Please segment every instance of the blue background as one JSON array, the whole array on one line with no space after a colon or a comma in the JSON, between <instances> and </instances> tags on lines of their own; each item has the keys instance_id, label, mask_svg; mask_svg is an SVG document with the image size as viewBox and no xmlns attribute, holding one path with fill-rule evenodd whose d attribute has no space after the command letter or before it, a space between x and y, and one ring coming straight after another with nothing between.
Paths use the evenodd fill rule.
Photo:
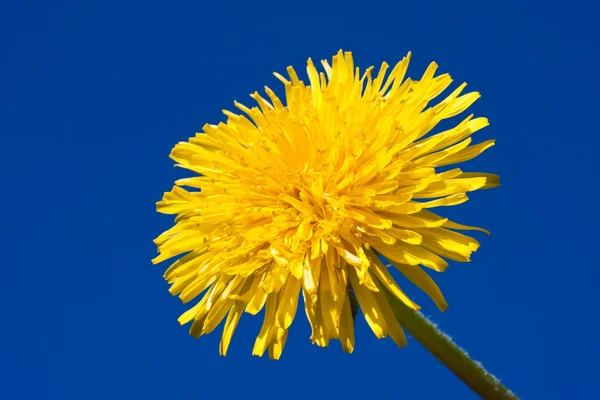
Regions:
<instances>
[{"instance_id":1,"label":"blue background","mask_svg":"<svg viewBox=\"0 0 600 400\"><path fill-rule=\"evenodd\" d=\"M194 340L175 320L187 307L169 295L162 274L167 265L151 266L155 250L152 239L172 224L172 218L155 214L155 203L183 171L174 169L168 156L171 146L201 130L202 124L222 121L221 108L232 109L233 99L252 104L248 94L267 84L282 94L281 84L270 74L293 64L303 75L306 59L330 58L339 49L352 50L360 67L398 62L410 49L414 57L408 74L418 78L430 61L483 95L472 110L491 119L491 126L475 135L476 142L496 137L499 144L465 166L467 170L496 172L502 177L502 188L474 193L465 205L444 210L449 217L490 229L493 236L475 235L483 243L470 264L452 263L446 273L435 276L451 306L442 314L412 286L403 285L435 322L520 396L530 399L580 399L593 397L599 352L596 311L598 279L597 194L598 94L598 12L583 2L460 1L446 2L257 2L41 1L2 1L0 8L0 175L2 182L2 270L0 350L1 399L264 398L341 398L468 399L477 397L412 339L401 351L389 340L377 340L361 317L357 325L357 345L354 355L343 354L337 342L325 350L310 344L310 329L303 313L299 313L280 362L251 357L251 348L263 318L244 316L226 358L218 357L219 332Z\"/></svg>"}]
</instances>

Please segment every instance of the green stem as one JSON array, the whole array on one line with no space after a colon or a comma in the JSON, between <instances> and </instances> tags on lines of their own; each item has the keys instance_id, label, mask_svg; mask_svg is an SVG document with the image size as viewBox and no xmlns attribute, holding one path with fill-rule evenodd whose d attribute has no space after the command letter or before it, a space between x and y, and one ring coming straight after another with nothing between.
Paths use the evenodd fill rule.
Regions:
<instances>
[{"instance_id":1,"label":"green stem","mask_svg":"<svg viewBox=\"0 0 600 400\"><path fill-rule=\"evenodd\" d=\"M420 313L408 307L391 293L382 285L377 285L386 294L388 301L401 325L418 341L476 393L484 399L496 400L519 399L511 391L501 384L499 380L484 369L482 365L468 356L466 352L459 347L445 334Z\"/></svg>"}]
</instances>

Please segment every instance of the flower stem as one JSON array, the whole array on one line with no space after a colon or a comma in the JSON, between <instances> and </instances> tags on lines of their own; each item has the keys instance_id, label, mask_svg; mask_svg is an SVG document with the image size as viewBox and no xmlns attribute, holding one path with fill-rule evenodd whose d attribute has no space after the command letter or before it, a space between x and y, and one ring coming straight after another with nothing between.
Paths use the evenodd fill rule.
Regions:
<instances>
[{"instance_id":1,"label":"flower stem","mask_svg":"<svg viewBox=\"0 0 600 400\"><path fill-rule=\"evenodd\" d=\"M445 334L419 312L408 307L391 293L382 285L377 285L385 293L392 308L399 322L407 331L460 379L482 398L493 400L518 399L511 391L501 384L499 380L484 369L482 365L468 356L466 352L459 347Z\"/></svg>"}]
</instances>

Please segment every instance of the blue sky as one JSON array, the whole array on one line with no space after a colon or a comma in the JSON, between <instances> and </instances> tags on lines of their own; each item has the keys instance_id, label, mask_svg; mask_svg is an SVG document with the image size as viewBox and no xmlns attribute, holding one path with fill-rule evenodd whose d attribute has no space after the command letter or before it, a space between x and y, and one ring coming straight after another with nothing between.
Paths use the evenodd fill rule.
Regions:
<instances>
[{"instance_id":1,"label":"blue sky","mask_svg":"<svg viewBox=\"0 0 600 400\"><path fill-rule=\"evenodd\" d=\"M218 357L218 332L195 341L175 320L187 308L169 295L162 274L167 265L152 266L149 260L156 254L152 239L172 224L171 217L155 214L155 203L183 172L174 169L168 155L173 144L222 119L221 109L231 109L233 99L251 104L248 94L267 85L282 92L272 73L293 65L302 72L307 58L329 58L341 48L352 51L361 68L399 60L409 51L414 52L409 74L416 77L434 60L459 83L465 81L482 95L472 112L490 118L491 126L476 134L476 141L498 138L497 146L465 165L464 170L498 172L503 187L473 194L470 201L445 213L462 222L487 227L493 236L476 236L483 243L470 264L452 263L445 273L435 276L451 307L443 314L414 288L404 286L436 323L519 395L528 399L589 399L596 392L597 346L596 293L600 276L594 201L598 179L595 167L599 83L596 9L584 2L455 1L451 2L286 2L21 1L7 0L0 5L0 172L4 189L0 200L5 214L1 233L3 274L0 367L4 371L0 397L7 399L256 398L395 398L416 399L477 397L412 339L400 350L389 340L377 340L361 317L358 322L355 354L344 354L337 343L324 350L310 344L310 327L299 312L280 362L251 357L252 343L263 319L244 315L226 358Z\"/></svg>"}]
</instances>

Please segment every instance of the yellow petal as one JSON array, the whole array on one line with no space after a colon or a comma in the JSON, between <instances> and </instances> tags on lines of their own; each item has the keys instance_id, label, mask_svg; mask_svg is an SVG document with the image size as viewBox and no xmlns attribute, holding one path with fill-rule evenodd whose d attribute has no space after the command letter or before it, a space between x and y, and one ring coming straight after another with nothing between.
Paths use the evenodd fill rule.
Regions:
<instances>
[{"instance_id":1,"label":"yellow petal","mask_svg":"<svg viewBox=\"0 0 600 400\"><path fill-rule=\"evenodd\" d=\"M441 151L423 156L415 160L412 164L416 167L429 166L434 166L447 165L452 163L443 164L445 160L449 159L454 155L459 153L469 145L472 139L468 138L461 142Z\"/></svg>"},{"instance_id":2,"label":"yellow petal","mask_svg":"<svg viewBox=\"0 0 600 400\"><path fill-rule=\"evenodd\" d=\"M298 239L303 240L301 241L306 241L310 239L313 233L312 228L312 218L305 218L302 222L298 227L297 234Z\"/></svg>"},{"instance_id":3,"label":"yellow petal","mask_svg":"<svg viewBox=\"0 0 600 400\"><path fill-rule=\"evenodd\" d=\"M247 305L245 311L250 314L255 315L262 310L263 306L264 306L268 296L266 292L260 288L258 290Z\"/></svg>"},{"instance_id":4,"label":"yellow petal","mask_svg":"<svg viewBox=\"0 0 600 400\"><path fill-rule=\"evenodd\" d=\"M186 324L187 323L196 318L196 316L200 314L201 312L205 312L206 298L203 298L202 300L198 302L195 306L185 312L179 317L178 322L182 325Z\"/></svg>"},{"instance_id":5,"label":"yellow petal","mask_svg":"<svg viewBox=\"0 0 600 400\"><path fill-rule=\"evenodd\" d=\"M392 245L397 242L397 238L391 235L385 230L377 229L358 225L357 228L358 231L367 234L367 235L379 237L384 243ZM392 229L394 228L389 228Z\"/></svg>"},{"instance_id":6,"label":"yellow petal","mask_svg":"<svg viewBox=\"0 0 600 400\"><path fill-rule=\"evenodd\" d=\"M346 296L341 313L340 320L340 341L344 352L352 353L354 349L354 322L351 310L350 300L349 296Z\"/></svg>"},{"instance_id":7,"label":"yellow petal","mask_svg":"<svg viewBox=\"0 0 600 400\"><path fill-rule=\"evenodd\" d=\"M421 243L422 239L421 235L411 230L407 230L395 228L390 228L386 232L397 239L407 243L417 245ZM390 243L384 242L387 244L394 244Z\"/></svg>"},{"instance_id":8,"label":"yellow petal","mask_svg":"<svg viewBox=\"0 0 600 400\"><path fill-rule=\"evenodd\" d=\"M411 215L397 214L391 213L384 211L377 211L381 216L392 221L396 225L403 228L412 228L423 227L430 228L443 226L447 221L447 219L441 218L428 218L428 214L423 214L423 212L419 212Z\"/></svg>"},{"instance_id":9,"label":"yellow petal","mask_svg":"<svg viewBox=\"0 0 600 400\"><path fill-rule=\"evenodd\" d=\"M442 113L441 118L449 118L454 116L462 112L475 102L481 95L477 92L473 92L459 97L456 100L452 101L448 107L446 107Z\"/></svg>"},{"instance_id":10,"label":"yellow petal","mask_svg":"<svg viewBox=\"0 0 600 400\"><path fill-rule=\"evenodd\" d=\"M437 162L435 166L443 166L463 162L467 161L474 158L480 154L487 149L495 145L495 140L492 139L484 142L477 145L471 146L460 151L448 157L443 159L443 161Z\"/></svg>"},{"instance_id":11,"label":"yellow petal","mask_svg":"<svg viewBox=\"0 0 600 400\"><path fill-rule=\"evenodd\" d=\"M387 258L403 264L414 265L422 265L442 273L448 265L446 261L434 254L420 247L400 242L394 245L388 245L378 240L374 240L370 238L365 238L366 241L380 253Z\"/></svg>"},{"instance_id":12,"label":"yellow petal","mask_svg":"<svg viewBox=\"0 0 600 400\"><path fill-rule=\"evenodd\" d=\"M441 311L445 311L447 309L448 305L436 283L417 265L411 265L401 264L394 261L390 262L408 279L427 294L434 302Z\"/></svg>"},{"instance_id":13,"label":"yellow petal","mask_svg":"<svg viewBox=\"0 0 600 400\"><path fill-rule=\"evenodd\" d=\"M318 302L321 307L321 314L323 325L325 338L330 339L339 337L339 315L337 315L337 309L334 302L332 289L330 284L329 273L322 273L321 276L320 289L318 297Z\"/></svg>"},{"instance_id":14,"label":"yellow petal","mask_svg":"<svg viewBox=\"0 0 600 400\"><path fill-rule=\"evenodd\" d=\"M372 259L372 268L375 274L381 283L395 296L405 304L409 307L416 310L421 308L411 300L404 293L399 287L385 266L381 262L376 254L370 249L368 252Z\"/></svg>"},{"instance_id":15,"label":"yellow petal","mask_svg":"<svg viewBox=\"0 0 600 400\"><path fill-rule=\"evenodd\" d=\"M275 341L268 345L270 359L274 360L278 360L281 355L287 339L288 334L288 330L279 328L277 334Z\"/></svg>"},{"instance_id":16,"label":"yellow petal","mask_svg":"<svg viewBox=\"0 0 600 400\"><path fill-rule=\"evenodd\" d=\"M457 205L465 202L469 199L463 192L458 194L451 195L435 200L421 203L422 208L432 208L436 207L445 206Z\"/></svg>"},{"instance_id":17,"label":"yellow petal","mask_svg":"<svg viewBox=\"0 0 600 400\"><path fill-rule=\"evenodd\" d=\"M467 236L442 228L435 228L428 230L416 230L421 234L423 238L421 245L426 249L444 257L457 261L461 261L465 262L470 261L470 257L472 252L477 250L479 243L475 240Z\"/></svg>"},{"instance_id":18,"label":"yellow petal","mask_svg":"<svg viewBox=\"0 0 600 400\"><path fill-rule=\"evenodd\" d=\"M350 211L350 215L357 221L361 222L366 225L373 227L373 228L384 229L390 228L392 225L392 221L384 218L372 212L356 208L355 208Z\"/></svg>"},{"instance_id":19,"label":"yellow petal","mask_svg":"<svg viewBox=\"0 0 600 400\"><path fill-rule=\"evenodd\" d=\"M370 326L374 333L379 338L384 338L387 333L387 327L381 311L372 291L361 285L355 271L351 268L348 269L348 274L352 288L356 294L361 309L369 326Z\"/></svg>"},{"instance_id":20,"label":"yellow petal","mask_svg":"<svg viewBox=\"0 0 600 400\"><path fill-rule=\"evenodd\" d=\"M222 321L225 317L234 303L234 300L224 298L220 298L210 310L207 316L203 326L203 332L207 334L211 333Z\"/></svg>"},{"instance_id":21,"label":"yellow petal","mask_svg":"<svg viewBox=\"0 0 600 400\"><path fill-rule=\"evenodd\" d=\"M185 289L181 292L180 297L181 301L185 304L193 299L210 286L217 280L217 275L207 275L206 274L198 277L185 287ZM176 285L172 286L174 292L175 291ZM225 287L221 288L221 290Z\"/></svg>"},{"instance_id":22,"label":"yellow petal","mask_svg":"<svg viewBox=\"0 0 600 400\"><path fill-rule=\"evenodd\" d=\"M227 352L231 339L239 321L243 312L245 305L242 301L235 301L229 312L223 331L222 337L220 342L220 346L219 350L221 355L225 356Z\"/></svg>"},{"instance_id":23,"label":"yellow petal","mask_svg":"<svg viewBox=\"0 0 600 400\"><path fill-rule=\"evenodd\" d=\"M482 177L486 178L486 184L480 188L482 189L487 189L496 187L500 185L500 179L498 175L489 173L473 172L475 173L463 173L457 177L460 178L475 178Z\"/></svg>"},{"instance_id":24,"label":"yellow petal","mask_svg":"<svg viewBox=\"0 0 600 400\"><path fill-rule=\"evenodd\" d=\"M406 337L395 315L386 298L384 293L380 291L379 293L372 292L375 299L379 307L383 320L385 320L387 331L387 335L389 335L398 347L403 347L407 345Z\"/></svg>"},{"instance_id":25,"label":"yellow petal","mask_svg":"<svg viewBox=\"0 0 600 400\"><path fill-rule=\"evenodd\" d=\"M312 330L311 337L311 341L321 347L324 347L328 345L329 339L325 337L324 332L323 322L321 316L321 309L316 296L313 296L303 289L303 295L305 306L305 311L310 324Z\"/></svg>"},{"instance_id":26,"label":"yellow petal","mask_svg":"<svg viewBox=\"0 0 600 400\"><path fill-rule=\"evenodd\" d=\"M278 329L275 325L275 319L277 307L277 294L272 294L267 297L265 314L263 324L260 332L255 342L252 354L261 357L269 344L274 340Z\"/></svg>"},{"instance_id":27,"label":"yellow petal","mask_svg":"<svg viewBox=\"0 0 600 400\"><path fill-rule=\"evenodd\" d=\"M281 292L279 302L279 307L277 311L277 322L280 327L284 329L288 329L294 319L297 309L299 294L301 287L301 280L293 277L288 278L284 287Z\"/></svg>"}]
</instances>

